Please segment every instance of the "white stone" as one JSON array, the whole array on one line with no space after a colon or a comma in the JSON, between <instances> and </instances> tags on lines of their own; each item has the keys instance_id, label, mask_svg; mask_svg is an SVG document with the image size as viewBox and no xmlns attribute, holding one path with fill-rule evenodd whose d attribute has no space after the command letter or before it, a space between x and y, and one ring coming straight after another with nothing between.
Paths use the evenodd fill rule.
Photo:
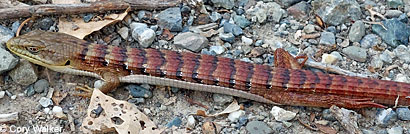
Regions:
<instances>
[{"instance_id":1,"label":"white stone","mask_svg":"<svg viewBox=\"0 0 410 134\"><path fill-rule=\"evenodd\" d=\"M0 91L0 99L4 97L5 95L5 91Z\"/></svg>"},{"instance_id":2,"label":"white stone","mask_svg":"<svg viewBox=\"0 0 410 134\"><path fill-rule=\"evenodd\" d=\"M228 118L231 122L235 122L238 121L239 118L245 114L245 111L241 110L239 110L234 112L233 112L229 114Z\"/></svg>"},{"instance_id":3,"label":"white stone","mask_svg":"<svg viewBox=\"0 0 410 134\"><path fill-rule=\"evenodd\" d=\"M44 110L43 110L45 114L49 114L50 112L50 108L44 108Z\"/></svg>"},{"instance_id":4,"label":"white stone","mask_svg":"<svg viewBox=\"0 0 410 134\"><path fill-rule=\"evenodd\" d=\"M296 113L289 111L287 111L279 107L275 106L274 106L270 112L274 117L276 121L288 121L293 119L294 117L295 119Z\"/></svg>"},{"instance_id":5,"label":"white stone","mask_svg":"<svg viewBox=\"0 0 410 134\"><path fill-rule=\"evenodd\" d=\"M187 122L187 127L190 128L194 128L196 123L196 122L195 118L191 115L189 117L188 115Z\"/></svg>"},{"instance_id":6,"label":"white stone","mask_svg":"<svg viewBox=\"0 0 410 134\"><path fill-rule=\"evenodd\" d=\"M9 98L11 98L11 100L15 100L17 97L17 95L13 95Z\"/></svg>"},{"instance_id":7,"label":"white stone","mask_svg":"<svg viewBox=\"0 0 410 134\"><path fill-rule=\"evenodd\" d=\"M52 100L50 98L42 97L41 97L39 101L40 105L44 107L47 107L53 104Z\"/></svg>"},{"instance_id":8,"label":"white stone","mask_svg":"<svg viewBox=\"0 0 410 134\"><path fill-rule=\"evenodd\" d=\"M338 61L338 57L334 55L325 53L322 55L322 61L320 62L328 64L333 64L337 62Z\"/></svg>"},{"instance_id":9,"label":"white stone","mask_svg":"<svg viewBox=\"0 0 410 134\"><path fill-rule=\"evenodd\" d=\"M251 45L253 42L253 40L244 36L241 37L242 43L244 45Z\"/></svg>"}]
</instances>

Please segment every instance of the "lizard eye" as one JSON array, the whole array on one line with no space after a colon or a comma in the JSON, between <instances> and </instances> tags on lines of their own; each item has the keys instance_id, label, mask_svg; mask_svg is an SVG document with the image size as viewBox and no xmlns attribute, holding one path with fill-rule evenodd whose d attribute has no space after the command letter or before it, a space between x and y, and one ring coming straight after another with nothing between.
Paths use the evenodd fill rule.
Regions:
<instances>
[{"instance_id":1,"label":"lizard eye","mask_svg":"<svg viewBox=\"0 0 410 134\"><path fill-rule=\"evenodd\" d=\"M38 53L39 51L40 50L36 47L26 47L27 50L32 53Z\"/></svg>"}]
</instances>

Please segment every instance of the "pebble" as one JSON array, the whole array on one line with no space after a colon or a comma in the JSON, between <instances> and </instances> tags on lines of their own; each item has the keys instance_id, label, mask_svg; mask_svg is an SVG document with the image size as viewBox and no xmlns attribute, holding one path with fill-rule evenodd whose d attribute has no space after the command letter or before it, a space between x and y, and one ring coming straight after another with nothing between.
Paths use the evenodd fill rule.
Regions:
<instances>
[{"instance_id":1,"label":"pebble","mask_svg":"<svg viewBox=\"0 0 410 134\"><path fill-rule=\"evenodd\" d=\"M229 95L227 95L215 93L215 94L212 95L213 100L216 104L220 106L225 104L228 103L232 102L233 100L233 96Z\"/></svg>"},{"instance_id":2,"label":"pebble","mask_svg":"<svg viewBox=\"0 0 410 134\"><path fill-rule=\"evenodd\" d=\"M322 32L321 35L320 39L319 44L328 45L326 46L331 46L335 44L336 43L335 40L335 35L331 32Z\"/></svg>"},{"instance_id":3,"label":"pebble","mask_svg":"<svg viewBox=\"0 0 410 134\"><path fill-rule=\"evenodd\" d=\"M258 1L254 7L247 10L246 11L247 15L251 16L251 20L254 22L264 23L269 17L269 21L276 23L280 22L280 20L282 17L285 11L282 9L280 5L274 2L271 2L265 3L262 1Z\"/></svg>"},{"instance_id":4,"label":"pebble","mask_svg":"<svg viewBox=\"0 0 410 134\"><path fill-rule=\"evenodd\" d=\"M196 123L196 122L195 118L191 115L189 115L187 119L187 128L191 128L191 129L195 127Z\"/></svg>"},{"instance_id":5,"label":"pebble","mask_svg":"<svg viewBox=\"0 0 410 134\"><path fill-rule=\"evenodd\" d=\"M129 90L131 96L135 98L150 98L152 97L152 93L149 89L141 87L142 86L134 85L129 85L125 87L128 91Z\"/></svg>"},{"instance_id":6,"label":"pebble","mask_svg":"<svg viewBox=\"0 0 410 134\"><path fill-rule=\"evenodd\" d=\"M410 63L410 51L407 47L403 45L400 45L396 47L393 51L398 58L406 63Z\"/></svg>"},{"instance_id":7,"label":"pebble","mask_svg":"<svg viewBox=\"0 0 410 134\"><path fill-rule=\"evenodd\" d=\"M43 110L45 114L50 114L51 109L49 108L44 108L44 110Z\"/></svg>"},{"instance_id":8,"label":"pebble","mask_svg":"<svg viewBox=\"0 0 410 134\"><path fill-rule=\"evenodd\" d=\"M13 95L9 98L12 100L15 100L17 97L17 95Z\"/></svg>"},{"instance_id":9,"label":"pebble","mask_svg":"<svg viewBox=\"0 0 410 134\"><path fill-rule=\"evenodd\" d=\"M241 39L243 45L251 45L253 42L253 40L244 36L242 36Z\"/></svg>"},{"instance_id":10,"label":"pebble","mask_svg":"<svg viewBox=\"0 0 410 134\"><path fill-rule=\"evenodd\" d=\"M162 28L167 29L168 29L173 32L178 32L182 31L182 19L181 12L179 7L172 7L174 8L169 8L160 12L156 17L158 20L157 24Z\"/></svg>"},{"instance_id":11,"label":"pebble","mask_svg":"<svg viewBox=\"0 0 410 134\"><path fill-rule=\"evenodd\" d=\"M387 130L387 133L390 134L403 134L403 130L404 131L402 127L400 126L396 126L398 127L393 127Z\"/></svg>"},{"instance_id":12,"label":"pebble","mask_svg":"<svg viewBox=\"0 0 410 134\"><path fill-rule=\"evenodd\" d=\"M118 32L121 37L126 40L128 39L129 32L129 28L125 27L123 27L119 29Z\"/></svg>"},{"instance_id":13,"label":"pebble","mask_svg":"<svg viewBox=\"0 0 410 134\"><path fill-rule=\"evenodd\" d=\"M379 58L386 63L391 64L393 61L392 56L388 53L392 53L390 51L386 50L381 54L380 54Z\"/></svg>"},{"instance_id":14,"label":"pebble","mask_svg":"<svg viewBox=\"0 0 410 134\"><path fill-rule=\"evenodd\" d=\"M367 53L366 49L356 46L348 46L350 47L343 48L342 52L348 56L350 58L357 61L361 62L365 62L367 57Z\"/></svg>"},{"instance_id":15,"label":"pebble","mask_svg":"<svg viewBox=\"0 0 410 134\"><path fill-rule=\"evenodd\" d=\"M96 80L94 83L94 88L101 89L101 87L106 83L102 80Z\"/></svg>"},{"instance_id":16,"label":"pebble","mask_svg":"<svg viewBox=\"0 0 410 134\"><path fill-rule=\"evenodd\" d=\"M174 37L174 44L180 47L187 49L191 51L198 52L203 48L208 45L208 39L205 37L195 33L189 32L184 32L186 33L181 33Z\"/></svg>"},{"instance_id":17,"label":"pebble","mask_svg":"<svg viewBox=\"0 0 410 134\"><path fill-rule=\"evenodd\" d=\"M52 113L58 118L63 119L68 117L63 113L63 109L59 106L54 106L52 110Z\"/></svg>"},{"instance_id":18,"label":"pebble","mask_svg":"<svg viewBox=\"0 0 410 134\"><path fill-rule=\"evenodd\" d=\"M131 24L131 28L132 32L131 34L134 39L139 43L139 45L145 48L149 47L152 43L154 40L156 35L154 31L152 29L148 28L146 24L142 23L135 23L135 22Z\"/></svg>"},{"instance_id":19,"label":"pebble","mask_svg":"<svg viewBox=\"0 0 410 134\"><path fill-rule=\"evenodd\" d=\"M380 56L373 56L371 61L370 66L371 66L376 69L381 69L383 66L383 61L378 57Z\"/></svg>"},{"instance_id":20,"label":"pebble","mask_svg":"<svg viewBox=\"0 0 410 134\"><path fill-rule=\"evenodd\" d=\"M93 18L94 14L90 13L87 13L85 16L84 14L83 21L87 23ZM44 30L44 29L43 28L43 30Z\"/></svg>"},{"instance_id":21,"label":"pebble","mask_svg":"<svg viewBox=\"0 0 410 134\"><path fill-rule=\"evenodd\" d=\"M245 111L241 110L236 111L231 113L229 113L228 118L230 122L237 122L241 116L245 115Z\"/></svg>"},{"instance_id":22,"label":"pebble","mask_svg":"<svg viewBox=\"0 0 410 134\"><path fill-rule=\"evenodd\" d=\"M403 1L401 0L387 0L387 6L391 7L392 8L398 8L399 6L403 6Z\"/></svg>"},{"instance_id":23,"label":"pebble","mask_svg":"<svg viewBox=\"0 0 410 134\"><path fill-rule=\"evenodd\" d=\"M325 52L322 56L322 61L320 62L324 63L329 64L334 64L339 60L337 56L331 54L327 54Z\"/></svg>"},{"instance_id":24,"label":"pebble","mask_svg":"<svg viewBox=\"0 0 410 134\"><path fill-rule=\"evenodd\" d=\"M376 123L381 125L384 126L385 126L391 123L396 121L397 119L397 113L395 112L390 108L388 109L378 109L377 113L376 114Z\"/></svg>"},{"instance_id":25,"label":"pebble","mask_svg":"<svg viewBox=\"0 0 410 134\"><path fill-rule=\"evenodd\" d=\"M220 15L219 13L214 11L215 12L212 12L210 16L209 16L212 22L217 22L220 18L221 20L222 15L221 17L221 13Z\"/></svg>"},{"instance_id":26,"label":"pebble","mask_svg":"<svg viewBox=\"0 0 410 134\"><path fill-rule=\"evenodd\" d=\"M219 38L220 38L224 41L226 41L230 43L233 43L235 39L235 36L231 33L219 33Z\"/></svg>"},{"instance_id":27,"label":"pebble","mask_svg":"<svg viewBox=\"0 0 410 134\"><path fill-rule=\"evenodd\" d=\"M259 121L252 121L248 123L245 128L246 128L247 131L251 134L269 134L273 133L273 131L265 122Z\"/></svg>"},{"instance_id":28,"label":"pebble","mask_svg":"<svg viewBox=\"0 0 410 134\"><path fill-rule=\"evenodd\" d=\"M326 24L329 24L335 26L336 26L348 21L355 21L361 18L362 13L360 7L361 7L358 3L357 1L347 0L316 0L311 2L311 4L313 8L312 9L316 15L317 14Z\"/></svg>"},{"instance_id":29,"label":"pebble","mask_svg":"<svg viewBox=\"0 0 410 134\"><path fill-rule=\"evenodd\" d=\"M48 17L43 19L38 23L40 28L41 29L46 31L49 30L52 25L54 25L54 21L50 18L48 18Z\"/></svg>"},{"instance_id":30,"label":"pebble","mask_svg":"<svg viewBox=\"0 0 410 134\"><path fill-rule=\"evenodd\" d=\"M12 24L12 30L13 36L15 32L16 33L18 29L19 25L20 27L20 23L18 20L16 21ZM1 40L0 43L1 44L2 44ZM0 36L1 38L1 34ZM0 25L0 27L1 27L1 26Z\"/></svg>"},{"instance_id":31,"label":"pebble","mask_svg":"<svg viewBox=\"0 0 410 134\"><path fill-rule=\"evenodd\" d=\"M315 27L313 24L308 24L308 25L304 27L303 31L308 34L310 34L316 32Z\"/></svg>"},{"instance_id":32,"label":"pebble","mask_svg":"<svg viewBox=\"0 0 410 134\"><path fill-rule=\"evenodd\" d=\"M241 28L242 27L240 27L237 25L230 23L226 23L223 25L223 29L225 33L231 33L236 36L238 36L242 34L243 34L243 32Z\"/></svg>"},{"instance_id":33,"label":"pebble","mask_svg":"<svg viewBox=\"0 0 410 134\"><path fill-rule=\"evenodd\" d=\"M22 85L29 85L37 81L37 75L34 68L32 64L26 60L20 60L20 61L16 67L8 73L13 80L15 82Z\"/></svg>"},{"instance_id":34,"label":"pebble","mask_svg":"<svg viewBox=\"0 0 410 134\"><path fill-rule=\"evenodd\" d=\"M17 64L19 60L12 55L11 53L0 47L0 74L1 74L5 72L14 68ZM1 37L1 32L0 35Z\"/></svg>"},{"instance_id":35,"label":"pebble","mask_svg":"<svg viewBox=\"0 0 410 134\"><path fill-rule=\"evenodd\" d=\"M5 95L5 91L0 91L0 99L4 97Z\"/></svg>"},{"instance_id":36,"label":"pebble","mask_svg":"<svg viewBox=\"0 0 410 134\"><path fill-rule=\"evenodd\" d=\"M51 105L53 105L53 103L51 99L50 98L42 97L41 97L39 101L40 105L43 107L47 107Z\"/></svg>"},{"instance_id":37,"label":"pebble","mask_svg":"<svg viewBox=\"0 0 410 134\"><path fill-rule=\"evenodd\" d=\"M8 28L1 25L0 26L0 48L4 48L5 45L4 45L7 41L13 37L14 37L14 33ZM2 53L4 53L0 51L0 55Z\"/></svg>"},{"instance_id":38,"label":"pebble","mask_svg":"<svg viewBox=\"0 0 410 134\"><path fill-rule=\"evenodd\" d=\"M293 119L293 117L294 119L296 115L297 114L291 111L287 111L279 107L275 106L274 106L270 112L274 117L276 121L288 121Z\"/></svg>"},{"instance_id":39,"label":"pebble","mask_svg":"<svg viewBox=\"0 0 410 134\"><path fill-rule=\"evenodd\" d=\"M302 1L288 8L287 11L289 14L299 20L303 20L308 19L306 18L310 15L308 15L310 11L310 6L306 1Z\"/></svg>"},{"instance_id":40,"label":"pebble","mask_svg":"<svg viewBox=\"0 0 410 134\"><path fill-rule=\"evenodd\" d=\"M236 128L240 128L240 127L245 125L248 121L248 117L246 116L241 116L238 121Z\"/></svg>"},{"instance_id":41,"label":"pebble","mask_svg":"<svg viewBox=\"0 0 410 134\"><path fill-rule=\"evenodd\" d=\"M404 23L395 18L391 19L389 19L382 21L386 29L379 25L372 25L372 32L378 35L382 38L384 42L393 47L396 47L401 44L408 44L409 40L410 32L410 27L409 27Z\"/></svg>"},{"instance_id":42,"label":"pebble","mask_svg":"<svg viewBox=\"0 0 410 134\"><path fill-rule=\"evenodd\" d=\"M262 46L263 42L263 40L257 40L255 43L256 48L257 47Z\"/></svg>"},{"instance_id":43,"label":"pebble","mask_svg":"<svg viewBox=\"0 0 410 134\"><path fill-rule=\"evenodd\" d=\"M181 118L177 117L175 117L175 118L166 124L167 129L168 128L171 128L173 126L179 127L180 126L182 122Z\"/></svg>"},{"instance_id":44,"label":"pebble","mask_svg":"<svg viewBox=\"0 0 410 134\"><path fill-rule=\"evenodd\" d=\"M394 18L398 17L402 14L404 13L399 10L387 10L384 16L388 18Z\"/></svg>"},{"instance_id":45,"label":"pebble","mask_svg":"<svg viewBox=\"0 0 410 134\"><path fill-rule=\"evenodd\" d=\"M222 7L226 9L232 9L235 5L234 6L235 2L234 0L211 0L211 1L214 5L216 7Z\"/></svg>"},{"instance_id":46,"label":"pebble","mask_svg":"<svg viewBox=\"0 0 410 134\"><path fill-rule=\"evenodd\" d=\"M236 24L242 28L245 28L251 24L251 22L243 16L235 15L234 14L233 19L235 23Z\"/></svg>"},{"instance_id":47,"label":"pebble","mask_svg":"<svg viewBox=\"0 0 410 134\"><path fill-rule=\"evenodd\" d=\"M410 82L408 78L407 79L407 75L399 73L399 74L396 75L394 81L408 83Z\"/></svg>"},{"instance_id":48,"label":"pebble","mask_svg":"<svg viewBox=\"0 0 410 134\"><path fill-rule=\"evenodd\" d=\"M129 103L140 104L141 104L145 103L145 99L143 98L132 98L128 100Z\"/></svg>"},{"instance_id":49,"label":"pebble","mask_svg":"<svg viewBox=\"0 0 410 134\"><path fill-rule=\"evenodd\" d=\"M360 46L363 48L371 48L377 45L382 43L382 41L380 37L375 34L369 34L365 36L364 36L362 40L360 42Z\"/></svg>"},{"instance_id":50,"label":"pebble","mask_svg":"<svg viewBox=\"0 0 410 134\"><path fill-rule=\"evenodd\" d=\"M410 112L409 108L405 107L399 107L401 108L397 108L396 111L397 114L399 119L405 121L409 121L410 119Z\"/></svg>"},{"instance_id":51,"label":"pebble","mask_svg":"<svg viewBox=\"0 0 410 134\"><path fill-rule=\"evenodd\" d=\"M221 46L211 46L209 50L214 52L218 55L223 54L221 53L225 52L225 48Z\"/></svg>"},{"instance_id":52,"label":"pebble","mask_svg":"<svg viewBox=\"0 0 410 134\"><path fill-rule=\"evenodd\" d=\"M336 121L336 119L331 112L330 109L326 109L322 111L322 115L323 119L325 119L331 121Z\"/></svg>"},{"instance_id":53,"label":"pebble","mask_svg":"<svg viewBox=\"0 0 410 134\"><path fill-rule=\"evenodd\" d=\"M349 41L355 42L359 42L365 34L365 26L363 22L361 21L356 21L351 27L350 32L349 30L348 38L351 40Z\"/></svg>"},{"instance_id":54,"label":"pebble","mask_svg":"<svg viewBox=\"0 0 410 134\"><path fill-rule=\"evenodd\" d=\"M36 83L35 82L33 87L36 93L41 93L45 91L49 86L49 82L45 79L40 79L42 80L38 80Z\"/></svg>"}]
</instances>

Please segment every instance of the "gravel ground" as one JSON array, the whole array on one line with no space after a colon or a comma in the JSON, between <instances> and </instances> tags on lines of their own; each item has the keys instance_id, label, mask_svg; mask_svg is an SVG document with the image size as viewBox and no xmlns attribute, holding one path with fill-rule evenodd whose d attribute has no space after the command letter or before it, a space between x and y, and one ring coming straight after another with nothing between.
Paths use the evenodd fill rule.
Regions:
<instances>
[{"instance_id":1,"label":"gravel ground","mask_svg":"<svg viewBox=\"0 0 410 134\"><path fill-rule=\"evenodd\" d=\"M237 59L252 63L272 65L274 60L273 51L278 48L283 48L294 55L302 53L312 57L311 60L337 66L343 69L381 79L410 83L410 20L410 0L364 0L360 1L348 0L285 0L279 1L265 0L261 1L249 0L205 0L201 3L185 2L179 6L155 11L133 11L122 21L108 26L85 37L87 41L102 44L143 48L169 49L179 51L188 51ZM224 95L149 85L124 85L108 95L120 100L126 100L133 103L160 127L176 126L176 128L166 130L165 133L205 133L210 129L206 127L211 122L221 127L220 133L323 133L410 134L410 110L406 107L389 109L367 108L353 110L287 106L275 106ZM64 133L82 133L79 129L86 113L90 99L74 96L75 83L97 86L102 82L92 78L58 73L30 63L10 54L3 44L14 35L20 22L27 18L0 20L0 57L4 57L0 61L0 114L19 112L18 122L5 124L8 126L27 127L42 125L61 127ZM59 17L68 18L81 18L86 22L96 21L105 14L83 14L70 16L43 16L31 22L22 30L23 34L36 29L51 31L59 31ZM204 117L193 115L198 110L204 110L210 113L222 112L234 99L244 106L244 109L226 115L214 117ZM338 119L338 112L348 113L353 125L353 129L346 128L346 124ZM210 109L193 104L192 101L201 103ZM46 79L48 71L51 82ZM63 97L49 97L53 95ZM385 25L375 24L380 22ZM317 71L322 70L308 68Z\"/></svg>"}]
</instances>

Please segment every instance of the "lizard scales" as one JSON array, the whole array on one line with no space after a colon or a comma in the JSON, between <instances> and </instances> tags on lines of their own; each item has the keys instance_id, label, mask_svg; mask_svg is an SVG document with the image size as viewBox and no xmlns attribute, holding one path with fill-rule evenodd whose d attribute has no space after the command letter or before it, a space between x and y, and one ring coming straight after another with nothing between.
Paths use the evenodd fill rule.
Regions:
<instances>
[{"instance_id":1,"label":"lizard scales","mask_svg":"<svg viewBox=\"0 0 410 134\"><path fill-rule=\"evenodd\" d=\"M96 44L85 41L66 34L38 31L34 31L12 39L8 41L7 45L10 50L20 56L30 61L57 71L75 74L86 75L104 79L105 72L110 72L118 77L125 77L135 75L145 75L144 79L152 78L152 81L168 80L168 85L172 85L172 81L190 85L188 86L181 86L189 89L202 88L210 88L203 90L211 92L222 93L270 103L277 103L281 104L323 107L328 107L335 105L350 108L375 107L385 107L380 104L391 105L402 105L406 106L410 105L410 83L405 83L365 78L328 74L300 69L275 68L265 65L254 64L234 59L186 52L179 52L167 50L128 48ZM73 70L80 70L82 73L75 73L72 71L60 71L56 66ZM120 82L128 82L124 80Z\"/></svg>"}]
</instances>

